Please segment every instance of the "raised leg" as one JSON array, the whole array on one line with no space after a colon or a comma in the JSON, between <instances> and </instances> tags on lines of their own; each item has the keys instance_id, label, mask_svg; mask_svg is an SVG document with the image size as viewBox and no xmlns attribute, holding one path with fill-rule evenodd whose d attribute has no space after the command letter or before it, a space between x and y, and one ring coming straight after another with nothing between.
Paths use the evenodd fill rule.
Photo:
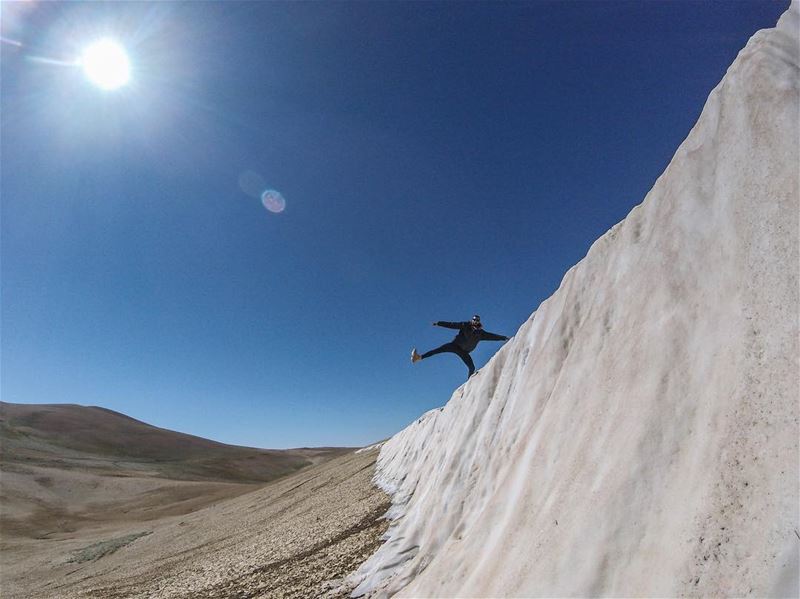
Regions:
<instances>
[{"instance_id":1,"label":"raised leg","mask_svg":"<svg viewBox=\"0 0 800 599\"><path fill-rule=\"evenodd\" d=\"M439 347L429 351L421 355L421 360L440 353L454 353L460 357L469 370L469 377L475 372L475 367L472 359L468 352L467 352L454 343L450 342Z\"/></svg>"},{"instance_id":2,"label":"raised leg","mask_svg":"<svg viewBox=\"0 0 800 599\"><path fill-rule=\"evenodd\" d=\"M424 359L440 353L458 353L459 348L453 342L449 342L439 347L434 349L433 349L421 355L421 358Z\"/></svg>"}]
</instances>

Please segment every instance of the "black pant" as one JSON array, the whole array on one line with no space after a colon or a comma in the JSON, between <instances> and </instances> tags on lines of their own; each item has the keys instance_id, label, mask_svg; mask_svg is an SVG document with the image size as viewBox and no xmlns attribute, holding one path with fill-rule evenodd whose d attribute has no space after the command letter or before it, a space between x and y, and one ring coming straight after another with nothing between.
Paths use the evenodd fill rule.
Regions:
<instances>
[{"instance_id":1,"label":"black pant","mask_svg":"<svg viewBox=\"0 0 800 599\"><path fill-rule=\"evenodd\" d=\"M435 349L429 351L421 355L421 358L424 359L437 354L448 352L457 354L467 366L469 370L469 377L475 372L475 367L472 359L469 353L453 342L449 342Z\"/></svg>"}]
</instances>

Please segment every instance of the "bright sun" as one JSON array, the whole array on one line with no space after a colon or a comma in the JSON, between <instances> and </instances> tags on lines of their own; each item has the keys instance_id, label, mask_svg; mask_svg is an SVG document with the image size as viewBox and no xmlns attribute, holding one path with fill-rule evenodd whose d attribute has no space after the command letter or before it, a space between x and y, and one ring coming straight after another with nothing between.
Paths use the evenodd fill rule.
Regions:
<instances>
[{"instance_id":1,"label":"bright sun","mask_svg":"<svg viewBox=\"0 0 800 599\"><path fill-rule=\"evenodd\" d=\"M130 76L130 65L128 57L123 47L111 39L102 39L88 46L81 57L81 65L87 77L97 86L106 90L114 90L128 83Z\"/></svg>"}]
</instances>

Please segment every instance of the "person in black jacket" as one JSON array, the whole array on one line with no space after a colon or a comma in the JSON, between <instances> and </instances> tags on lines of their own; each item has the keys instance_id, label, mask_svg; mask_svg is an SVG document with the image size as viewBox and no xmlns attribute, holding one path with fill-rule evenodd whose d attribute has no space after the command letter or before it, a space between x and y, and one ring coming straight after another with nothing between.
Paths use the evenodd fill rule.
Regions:
<instances>
[{"instance_id":1,"label":"person in black jacket","mask_svg":"<svg viewBox=\"0 0 800 599\"><path fill-rule=\"evenodd\" d=\"M468 379L475 373L475 367L472 359L469 354L481 340L488 340L507 341L508 337L488 332L483 330L479 315L474 315L471 321L459 322L436 321L432 325L459 330L458 334L452 341L421 355L417 353L416 347L412 349L411 360L414 363L434 355L447 352L454 353L459 356L469 369Z\"/></svg>"}]
</instances>

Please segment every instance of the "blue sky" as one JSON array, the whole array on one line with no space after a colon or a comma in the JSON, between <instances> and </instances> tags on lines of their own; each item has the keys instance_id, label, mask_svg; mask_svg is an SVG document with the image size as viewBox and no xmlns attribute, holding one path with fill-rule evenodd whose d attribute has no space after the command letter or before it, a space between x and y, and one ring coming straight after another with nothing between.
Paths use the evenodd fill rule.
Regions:
<instances>
[{"instance_id":1,"label":"blue sky","mask_svg":"<svg viewBox=\"0 0 800 599\"><path fill-rule=\"evenodd\" d=\"M367 444L393 434L425 411L444 404L467 372L456 356L440 356L412 366L408 358L412 345L424 351L450 340L452 332L430 326L434 320L462 320L480 312L489 331L512 335L599 237L641 201L695 122L710 91L754 31L774 24L789 2L670 2L398 3L3 3L0 105L2 165L2 400L12 402L99 405L166 428L236 444L271 447ZM127 48L132 66L131 83L115 92L95 88L70 61L99 36L113 36ZM247 171L287 200L283 213L269 212L238 183ZM500 345L486 341L472 355L480 367Z\"/></svg>"}]
</instances>

